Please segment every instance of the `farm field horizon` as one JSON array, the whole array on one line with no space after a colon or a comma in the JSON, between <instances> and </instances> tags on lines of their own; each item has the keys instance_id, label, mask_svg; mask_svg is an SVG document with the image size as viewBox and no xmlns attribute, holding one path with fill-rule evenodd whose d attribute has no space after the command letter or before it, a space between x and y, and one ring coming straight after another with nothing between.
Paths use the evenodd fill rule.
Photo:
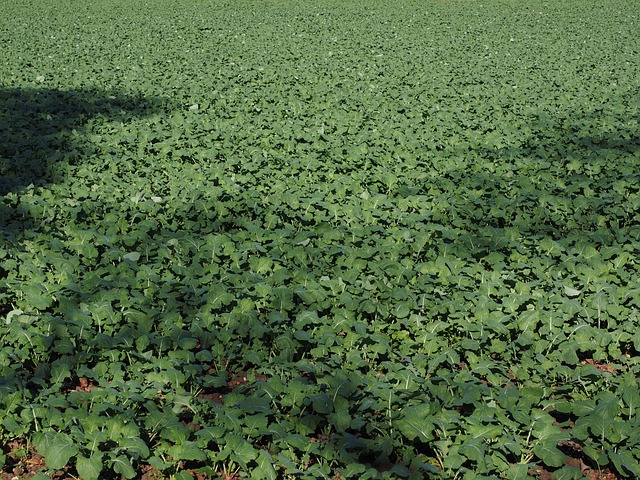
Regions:
<instances>
[{"instance_id":1,"label":"farm field horizon","mask_svg":"<svg viewBox=\"0 0 640 480\"><path fill-rule=\"evenodd\" d=\"M0 0L0 478L161 479L543 479L640 479L640 3L619 0L551 2L541 1L215 1L33 0L18 3Z\"/></svg>"}]
</instances>

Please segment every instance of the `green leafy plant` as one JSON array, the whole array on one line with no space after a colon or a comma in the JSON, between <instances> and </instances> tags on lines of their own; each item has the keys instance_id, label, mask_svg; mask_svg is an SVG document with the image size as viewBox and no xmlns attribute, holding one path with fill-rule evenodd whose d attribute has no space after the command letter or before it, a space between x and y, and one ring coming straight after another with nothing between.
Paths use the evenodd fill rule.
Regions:
<instances>
[{"instance_id":1,"label":"green leafy plant","mask_svg":"<svg viewBox=\"0 0 640 480\"><path fill-rule=\"evenodd\" d=\"M622 478L640 477L638 419L640 234L637 5L608 0L598 9L583 1L553 4L536 0L523 5L500 2L233 2L154 2L153 6L110 0L99 5L15 4L0 19L3 59L0 68L0 434L0 469L11 473L19 462L9 446L16 441L26 456L42 456L47 471L89 480L114 476L189 479L204 475L231 478L530 478L534 472L559 479L580 478L588 469L608 471Z\"/></svg>"}]
</instances>

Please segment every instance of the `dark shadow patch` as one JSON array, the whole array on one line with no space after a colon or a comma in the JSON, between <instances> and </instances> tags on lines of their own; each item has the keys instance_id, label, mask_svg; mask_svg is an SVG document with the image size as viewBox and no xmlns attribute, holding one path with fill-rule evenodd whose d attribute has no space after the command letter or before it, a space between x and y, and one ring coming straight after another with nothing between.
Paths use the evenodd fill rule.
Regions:
<instances>
[{"instance_id":1,"label":"dark shadow patch","mask_svg":"<svg viewBox=\"0 0 640 480\"><path fill-rule=\"evenodd\" d=\"M91 140L85 132L85 127L89 122L101 119L111 122L126 122L132 119L147 116L159 110L163 100L139 95L88 89L82 90L33 89L5 88L0 90L0 196L32 185L41 186L57 181L54 165L60 162L74 163L80 162L91 153Z\"/></svg>"}]
</instances>

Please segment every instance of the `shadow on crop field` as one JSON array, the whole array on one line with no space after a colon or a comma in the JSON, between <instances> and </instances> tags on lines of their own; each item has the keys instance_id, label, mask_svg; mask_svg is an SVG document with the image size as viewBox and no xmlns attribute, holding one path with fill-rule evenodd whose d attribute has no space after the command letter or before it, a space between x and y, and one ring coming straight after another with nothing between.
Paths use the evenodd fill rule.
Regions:
<instances>
[{"instance_id":1,"label":"shadow on crop field","mask_svg":"<svg viewBox=\"0 0 640 480\"><path fill-rule=\"evenodd\" d=\"M79 164L94 153L96 139L92 139L86 127L93 122L126 122L131 119L145 117L159 110L161 99L94 89L77 89L63 90L47 88L0 88L0 239L10 244L17 244L25 235L32 238L36 227L32 212L28 211L18 197L32 189L36 190L62 180L64 165ZM0 300L0 314L7 314L11 307ZM6 278L8 266L3 263L0 267L0 280ZM35 207L41 209L54 206L45 204L46 200Z\"/></svg>"},{"instance_id":2,"label":"shadow on crop field","mask_svg":"<svg viewBox=\"0 0 640 480\"><path fill-rule=\"evenodd\" d=\"M129 119L147 116L157 110L160 103L159 99L121 93L116 91L105 91L89 89L62 90L47 88L0 88L0 197L32 186L36 187L53 183L60 179L62 174L58 167L62 164L79 163L92 154L95 148L85 129L89 123L103 120L113 122L125 122ZM8 230L7 218L11 213L5 202L0 213L0 221L3 231Z\"/></svg>"},{"instance_id":3,"label":"shadow on crop field","mask_svg":"<svg viewBox=\"0 0 640 480\"><path fill-rule=\"evenodd\" d=\"M252 465L269 458L265 444L278 442L308 463L320 459L375 469L407 467L392 439L384 409L390 393L368 402L378 383L359 371L343 372L337 359L314 353L316 345L334 336L313 338L316 319L291 325L308 307L278 297L279 290L293 298L295 266L258 241L237 247L231 237L252 238L243 224L252 225L255 214L240 194L224 214L178 197L165 199L159 195L123 205L116 200L96 201L76 225L57 225L30 241L31 255L0 268L0 280L12 273L12 292L0 292L1 338L11 341L12 357L0 363L0 393L8 414L20 420L3 424L12 436L29 435L57 406L31 414L21 406L27 402L60 405L60 397L69 398L80 411L86 397L101 404L101 421L136 425L132 434L142 442L132 456L135 465L147 462L151 449L183 462L205 462L206 453L227 443L219 458L245 458ZM571 231L581 235L596 231L616 207L618 223L633 222L633 205L625 206L625 200L640 184L637 168L638 134L631 126L625 131L594 130L587 135L568 126L539 124L525 144L498 148L479 147L473 154L493 165L493 172L480 165L469 178L468 172L456 171L443 182L467 250L483 256L498 248L513 249L519 234L560 239ZM29 213L12 211L11 194L59 182L65 171L56 167L80 162L96 153L100 129L86 127L103 116L106 123L123 122L156 112L156 100L105 93L101 91L0 90L0 194L5 198L0 211L1 233L20 237L37 232ZM276 270L270 262L252 269L249 255L267 252L284 265L271 285L258 273ZM89 444L84 432L77 428L73 441L80 445ZM246 436L254 438L259 448L247 445ZM192 451L180 450L188 437ZM174 219L188 219L191 227ZM10 304L19 297L19 307Z\"/></svg>"},{"instance_id":4,"label":"shadow on crop field","mask_svg":"<svg viewBox=\"0 0 640 480\"><path fill-rule=\"evenodd\" d=\"M519 144L498 147L480 146L474 152L481 161L469 179L452 178L471 187L452 202L454 214L460 216L465 225L470 246L485 253L493 249L514 248L512 237L521 235L558 240L574 241L595 236L601 239L614 237L620 232L637 224L637 197L640 174L638 167L640 160L640 130L636 117L613 120L577 112L571 120L549 118L534 120L530 125L531 134Z\"/></svg>"}]
</instances>

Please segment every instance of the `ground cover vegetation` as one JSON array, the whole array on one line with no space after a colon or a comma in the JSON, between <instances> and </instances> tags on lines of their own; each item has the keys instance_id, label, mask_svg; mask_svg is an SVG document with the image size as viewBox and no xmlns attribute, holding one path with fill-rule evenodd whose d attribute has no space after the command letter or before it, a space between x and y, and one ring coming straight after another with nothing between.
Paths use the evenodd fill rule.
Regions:
<instances>
[{"instance_id":1,"label":"ground cover vegetation","mask_svg":"<svg viewBox=\"0 0 640 480\"><path fill-rule=\"evenodd\" d=\"M152 1L0 1L0 262L0 463L4 475L67 478L394 478L636 478L640 476L640 260L640 6L637 2L449 1Z\"/></svg>"}]
</instances>

